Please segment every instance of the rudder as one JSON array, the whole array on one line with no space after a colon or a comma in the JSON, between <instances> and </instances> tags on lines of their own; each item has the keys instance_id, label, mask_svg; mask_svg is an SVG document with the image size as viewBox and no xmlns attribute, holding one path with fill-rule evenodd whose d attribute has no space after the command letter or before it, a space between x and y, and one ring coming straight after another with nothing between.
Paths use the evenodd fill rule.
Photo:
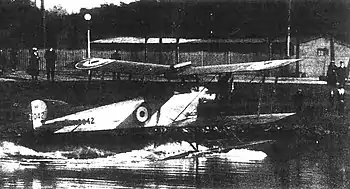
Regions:
<instances>
[{"instance_id":1,"label":"rudder","mask_svg":"<svg viewBox=\"0 0 350 189\"><path fill-rule=\"evenodd\" d=\"M47 113L48 111L47 106L45 102L41 100L35 100L31 102L31 111L30 118L32 121L34 131L43 125L43 121L47 118Z\"/></svg>"}]
</instances>

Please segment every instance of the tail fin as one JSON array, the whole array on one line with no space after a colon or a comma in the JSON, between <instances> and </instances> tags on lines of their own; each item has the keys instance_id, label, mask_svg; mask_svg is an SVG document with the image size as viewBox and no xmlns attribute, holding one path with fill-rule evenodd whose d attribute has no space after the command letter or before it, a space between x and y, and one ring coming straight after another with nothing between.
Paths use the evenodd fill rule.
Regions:
<instances>
[{"instance_id":1,"label":"tail fin","mask_svg":"<svg viewBox=\"0 0 350 189\"><path fill-rule=\"evenodd\" d=\"M48 111L47 106L45 102L41 100L35 100L31 102L31 115L30 117L32 121L34 130L37 129L43 125L43 123L42 123L47 117L47 113Z\"/></svg>"}]
</instances>

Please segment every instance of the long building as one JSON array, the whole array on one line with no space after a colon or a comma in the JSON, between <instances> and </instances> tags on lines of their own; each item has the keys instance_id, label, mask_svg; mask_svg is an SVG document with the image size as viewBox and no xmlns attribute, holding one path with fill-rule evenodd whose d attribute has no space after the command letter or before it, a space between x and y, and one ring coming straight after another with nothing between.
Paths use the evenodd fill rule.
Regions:
<instances>
[{"instance_id":1,"label":"long building","mask_svg":"<svg viewBox=\"0 0 350 189\"><path fill-rule=\"evenodd\" d=\"M264 38L249 38L227 39L179 39L178 44L175 38L163 38L160 42L160 38L149 38L146 43L145 38L127 37L117 37L98 40L91 42L96 49L104 50L119 49L124 52L123 58L128 60L143 61L156 63L175 64L176 62L191 61L197 66L205 65L226 64L244 62L286 58L286 38L278 38L271 40ZM328 65L331 60L335 60L338 66L341 60L348 64L350 55L350 45L340 41L327 37L318 36L316 37L310 37L298 40L294 38L291 41L291 58L299 58L303 59L299 63L291 65L278 74L285 76L306 77L315 77L324 76Z\"/></svg>"}]
</instances>

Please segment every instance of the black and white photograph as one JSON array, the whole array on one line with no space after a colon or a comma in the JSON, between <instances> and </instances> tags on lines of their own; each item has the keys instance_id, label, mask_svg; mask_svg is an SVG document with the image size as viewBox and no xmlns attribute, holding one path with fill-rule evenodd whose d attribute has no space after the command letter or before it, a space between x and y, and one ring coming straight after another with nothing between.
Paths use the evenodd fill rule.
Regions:
<instances>
[{"instance_id":1,"label":"black and white photograph","mask_svg":"<svg viewBox=\"0 0 350 189\"><path fill-rule=\"evenodd\" d=\"M0 0L0 188L185 188L264 188L268 189L321 188L350 188L350 106L349 102L350 30L350 0Z\"/></svg>"}]
</instances>

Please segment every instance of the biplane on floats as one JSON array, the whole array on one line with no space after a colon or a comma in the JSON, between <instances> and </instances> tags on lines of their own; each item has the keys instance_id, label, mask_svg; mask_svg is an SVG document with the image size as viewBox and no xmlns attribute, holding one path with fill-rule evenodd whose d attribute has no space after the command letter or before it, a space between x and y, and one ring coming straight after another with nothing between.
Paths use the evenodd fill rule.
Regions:
<instances>
[{"instance_id":1,"label":"biplane on floats","mask_svg":"<svg viewBox=\"0 0 350 189\"><path fill-rule=\"evenodd\" d=\"M203 127L209 127L232 126L239 124L262 124L277 121L291 116L295 114L294 112L289 112L269 114L241 115L233 115L221 114L220 112L210 115L206 114L206 104L215 102L220 100L220 94L212 93L207 87L198 85L190 90L180 92L172 91L174 93L160 103L153 104L147 98L141 97L113 103L80 111L73 109L65 110L65 115L57 117L51 116L50 111L55 111L62 108L54 108L58 101L43 100L39 99L31 102L31 112L30 117L33 129L37 133L49 133L55 135L59 135L79 133L89 133L108 132L112 133L130 129L143 129L155 131L163 131L174 129L181 129L185 130ZM294 62L299 61L299 59L290 59L219 65L195 67L189 62L180 63L173 66L139 62L135 62L110 59L93 58L80 61L75 66L78 70L118 72L143 75L162 75L167 78L195 76L197 78L201 76L224 74L232 74L244 72L256 72L274 69L285 66ZM208 124L208 121L213 122L213 125ZM226 77L226 83L229 77ZM63 103L57 103L62 106Z\"/></svg>"}]
</instances>

